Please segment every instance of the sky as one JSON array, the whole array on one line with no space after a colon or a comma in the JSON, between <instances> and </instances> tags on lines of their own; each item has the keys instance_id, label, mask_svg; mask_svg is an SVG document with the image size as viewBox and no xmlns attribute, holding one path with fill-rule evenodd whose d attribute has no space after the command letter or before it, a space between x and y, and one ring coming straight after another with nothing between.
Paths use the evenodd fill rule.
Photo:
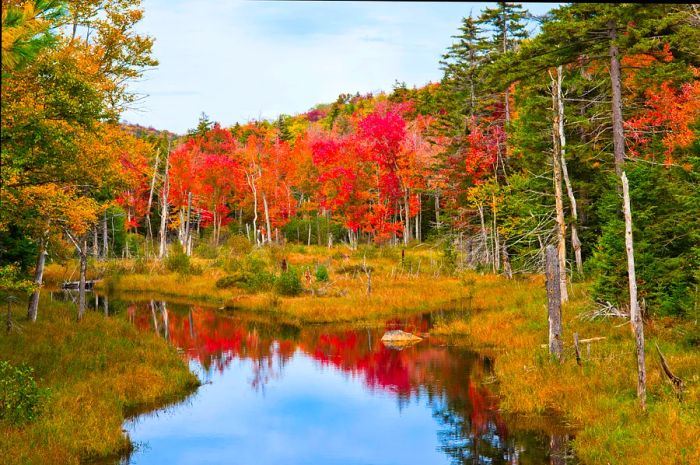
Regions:
<instances>
[{"instance_id":1,"label":"sky","mask_svg":"<svg viewBox=\"0 0 700 465\"><path fill-rule=\"evenodd\" d=\"M195 126L202 112L225 127L255 119L274 118L281 114L297 114L307 111L317 104L335 101L339 94L390 91L397 79L410 87L440 81L439 59L452 42L464 16L477 15L486 6L496 6L492 3L367 2L179 0L143 0L144 16L136 31L155 37L153 55L161 64L132 85L132 90L144 97L121 117L124 121L182 133ZM525 5L533 14L542 14L556 5L531 3Z\"/></svg>"}]
</instances>

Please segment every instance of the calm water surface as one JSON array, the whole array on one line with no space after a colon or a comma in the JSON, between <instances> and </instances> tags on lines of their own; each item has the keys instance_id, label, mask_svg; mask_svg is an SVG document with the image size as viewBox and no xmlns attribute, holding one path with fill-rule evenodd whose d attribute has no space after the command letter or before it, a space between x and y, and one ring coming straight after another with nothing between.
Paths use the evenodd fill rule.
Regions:
<instances>
[{"instance_id":1,"label":"calm water surface","mask_svg":"<svg viewBox=\"0 0 700 465\"><path fill-rule=\"evenodd\" d=\"M554 421L537 422L544 430L529 430L520 421L504 418L499 412L496 398L482 383L489 378L494 361L477 353L448 346L432 337L402 351L387 347L379 340L385 330L398 328L418 334L426 334L438 316L429 314L389 322L377 329L352 329L324 326L297 327L278 323L259 315L232 312L228 316L209 308L156 301L134 302L111 298L108 303L110 316L126 318L143 331L156 332L175 346L205 384L194 394L176 405L129 419L124 426L137 450L116 462L124 465L169 464L278 464L293 465L336 464L340 465L445 464L568 464L566 431ZM100 297L99 310L104 312L105 302Z\"/></svg>"}]
</instances>

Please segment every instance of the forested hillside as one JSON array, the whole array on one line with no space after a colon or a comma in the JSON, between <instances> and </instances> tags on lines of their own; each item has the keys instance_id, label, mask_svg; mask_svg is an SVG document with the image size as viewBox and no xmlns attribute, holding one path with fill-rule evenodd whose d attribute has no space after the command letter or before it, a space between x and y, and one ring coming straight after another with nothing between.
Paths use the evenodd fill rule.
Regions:
<instances>
[{"instance_id":1,"label":"forested hillside","mask_svg":"<svg viewBox=\"0 0 700 465\"><path fill-rule=\"evenodd\" d=\"M465 20L442 60L442 81L411 89L398 82L391 92L374 95L344 94L303 114L224 127L204 117L185 137L116 124L119 113L133 98L125 84L156 63L150 54L152 39L131 32L141 13L119 3L104 3L104 17L86 5L41 1L3 8L2 178L3 182L2 257L6 274L25 275L44 251L53 260L73 254L118 257L166 255L168 242L179 241L187 253L208 243L218 245L234 234L243 234L258 246L286 241L325 244L337 242L395 245L437 240L459 250L462 266L507 275L542 271L544 245L557 244L561 262L573 279L592 278L595 299L623 308L629 305L620 176L624 171L629 179L640 299L650 315L689 315L697 310L700 251L699 127L700 97L697 8L691 5L573 5L560 7L541 18L532 18L522 6L506 3ZM539 34L528 38L526 22L539 21Z\"/></svg>"},{"instance_id":2,"label":"forested hillside","mask_svg":"<svg viewBox=\"0 0 700 465\"><path fill-rule=\"evenodd\" d=\"M0 302L3 312L0 340L0 450L8 463L133 463L163 463L176 455L227 462L232 450L253 453L257 463L397 463L398 451L422 463L681 464L700 462L699 302L700 298L700 7L688 4L566 4L536 18L521 4L501 2L463 19L443 57L434 57L443 78L417 87L397 79L392 89L364 95L351 89L300 114L222 125L203 113L186 134L124 122L125 112L147 101L132 86L158 64L153 52L154 38L138 32L145 12L140 0L2 0L2 29L0 243ZM174 414L130 422L125 418L172 404ZM154 451L132 445L150 432L157 429ZM209 384L191 401L180 403L203 383Z\"/></svg>"}]
</instances>

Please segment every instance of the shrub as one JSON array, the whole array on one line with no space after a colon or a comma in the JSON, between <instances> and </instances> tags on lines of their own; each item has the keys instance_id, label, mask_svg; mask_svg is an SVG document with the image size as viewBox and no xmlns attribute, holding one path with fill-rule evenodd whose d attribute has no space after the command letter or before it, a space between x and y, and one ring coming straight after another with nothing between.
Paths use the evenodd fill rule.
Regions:
<instances>
[{"instance_id":1,"label":"shrub","mask_svg":"<svg viewBox=\"0 0 700 465\"><path fill-rule=\"evenodd\" d=\"M176 242L171 245L168 257L166 258L165 263L167 270L185 275L192 274L201 274L202 270L198 267L195 267L191 265L190 257L185 254L180 242Z\"/></svg>"},{"instance_id":2,"label":"shrub","mask_svg":"<svg viewBox=\"0 0 700 465\"><path fill-rule=\"evenodd\" d=\"M353 253L353 257L363 259L361 258L372 259L377 258L379 250L377 246L373 245L362 244L358 246L356 251Z\"/></svg>"},{"instance_id":3,"label":"shrub","mask_svg":"<svg viewBox=\"0 0 700 465\"><path fill-rule=\"evenodd\" d=\"M172 254L167 257L166 262L166 267L169 271L184 274L188 274L190 269L190 258L186 254L182 253L180 254Z\"/></svg>"},{"instance_id":4,"label":"shrub","mask_svg":"<svg viewBox=\"0 0 700 465\"><path fill-rule=\"evenodd\" d=\"M251 254L247 256L243 268L247 271L254 273L258 273L264 271L266 268L266 262L262 259Z\"/></svg>"},{"instance_id":5,"label":"shrub","mask_svg":"<svg viewBox=\"0 0 700 465\"><path fill-rule=\"evenodd\" d=\"M232 259L224 260L222 268L226 271L232 273L236 272L244 270L243 269L243 263L239 260L234 258L230 258Z\"/></svg>"},{"instance_id":6,"label":"shrub","mask_svg":"<svg viewBox=\"0 0 700 465\"><path fill-rule=\"evenodd\" d=\"M329 279L329 274L328 270L326 266L321 264L316 267L315 276L316 280L320 282L327 282Z\"/></svg>"},{"instance_id":7,"label":"shrub","mask_svg":"<svg viewBox=\"0 0 700 465\"><path fill-rule=\"evenodd\" d=\"M215 282L215 286L220 289L229 288L236 286L244 285L251 280L252 274L244 272L239 272L229 275L225 276L219 279Z\"/></svg>"},{"instance_id":8,"label":"shrub","mask_svg":"<svg viewBox=\"0 0 700 465\"><path fill-rule=\"evenodd\" d=\"M216 259L219 254L219 248L216 246L208 242L202 242L194 248L194 253L198 256L205 259Z\"/></svg>"},{"instance_id":9,"label":"shrub","mask_svg":"<svg viewBox=\"0 0 700 465\"><path fill-rule=\"evenodd\" d=\"M457 265L457 254L455 250L454 245L451 239L446 239L443 245L442 263L446 273L448 274L452 274L455 272Z\"/></svg>"},{"instance_id":10,"label":"shrub","mask_svg":"<svg viewBox=\"0 0 700 465\"><path fill-rule=\"evenodd\" d=\"M337 273L344 274L352 274L354 275L360 273L365 273L365 269L364 265L360 264L354 264L342 266L337 269ZM367 270L374 271L374 267L370 265L371 266L367 266Z\"/></svg>"},{"instance_id":11,"label":"shrub","mask_svg":"<svg viewBox=\"0 0 700 465\"><path fill-rule=\"evenodd\" d=\"M25 365L14 367L6 361L0 361L0 419L15 424L33 420L38 413L39 404L42 394L33 377L33 369Z\"/></svg>"},{"instance_id":12,"label":"shrub","mask_svg":"<svg viewBox=\"0 0 700 465\"><path fill-rule=\"evenodd\" d=\"M247 291L252 293L269 290L275 283L275 275L264 270L253 273L249 273L246 281L242 283L242 287Z\"/></svg>"},{"instance_id":13,"label":"shrub","mask_svg":"<svg viewBox=\"0 0 700 465\"><path fill-rule=\"evenodd\" d=\"M275 287L278 294L288 296L295 296L300 294L303 290L300 272L296 269L290 267L287 271L283 272L276 280Z\"/></svg>"},{"instance_id":14,"label":"shrub","mask_svg":"<svg viewBox=\"0 0 700 465\"><path fill-rule=\"evenodd\" d=\"M243 235L233 235L227 239L226 244L230 251L233 255L244 255L249 254L253 247L253 244L249 241L247 237Z\"/></svg>"}]
</instances>

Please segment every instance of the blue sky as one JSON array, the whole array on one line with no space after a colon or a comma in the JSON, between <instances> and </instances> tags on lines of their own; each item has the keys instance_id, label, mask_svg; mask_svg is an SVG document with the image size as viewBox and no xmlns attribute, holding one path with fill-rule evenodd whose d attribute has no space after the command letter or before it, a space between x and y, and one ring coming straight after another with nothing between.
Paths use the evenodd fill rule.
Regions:
<instances>
[{"instance_id":1,"label":"blue sky","mask_svg":"<svg viewBox=\"0 0 700 465\"><path fill-rule=\"evenodd\" d=\"M227 1L222 0L144 0L145 17L138 30L155 37L154 55L161 62L158 68L147 72L142 80L133 84L132 90L147 97L122 115L125 121L181 133L195 126L201 112L226 126L252 119L273 118L282 113L293 114L304 112L316 104L335 100L340 93L389 91L396 80L419 86L439 80L441 75L438 62L459 27L462 18L472 12L476 16L488 3L316 2ZM532 13L543 14L555 4L525 4Z\"/></svg>"}]
</instances>

